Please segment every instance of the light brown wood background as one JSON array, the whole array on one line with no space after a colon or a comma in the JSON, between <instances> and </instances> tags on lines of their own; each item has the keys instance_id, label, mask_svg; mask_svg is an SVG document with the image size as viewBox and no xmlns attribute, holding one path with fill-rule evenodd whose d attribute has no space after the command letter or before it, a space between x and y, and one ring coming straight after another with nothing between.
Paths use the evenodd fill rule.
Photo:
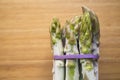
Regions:
<instances>
[{"instance_id":1,"label":"light brown wood background","mask_svg":"<svg viewBox=\"0 0 120 80\"><path fill-rule=\"evenodd\" d=\"M80 15L82 14L81 5L85 5L89 7L93 10L95 11L99 18L100 23L101 35L101 43L100 50L101 56L99 61L100 65L99 64L100 74L100 80L120 80L120 0L0 0L0 80L52 80L52 55L51 51L50 42L49 27L53 17L57 17L61 20L62 27L67 19L68 20L76 15Z\"/></svg>"}]
</instances>

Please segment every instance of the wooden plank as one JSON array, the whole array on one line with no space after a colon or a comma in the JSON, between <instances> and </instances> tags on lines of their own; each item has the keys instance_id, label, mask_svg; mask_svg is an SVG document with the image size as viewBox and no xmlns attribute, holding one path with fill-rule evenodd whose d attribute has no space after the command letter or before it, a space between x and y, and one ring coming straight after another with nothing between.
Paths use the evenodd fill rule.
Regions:
<instances>
[{"instance_id":1,"label":"wooden plank","mask_svg":"<svg viewBox=\"0 0 120 80\"><path fill-rule=\"evenodd\" d=\"M51 72L52 68L52 56L50 42L49 28L53 17L58 17L60 20L63 27L65 22L65 21L70 19L76 15L80 15L82 14L81 5L85 5L91 8L98 15L100 23L101 36L100 55L101 55L100 60L100 80L120 80L120 68L119 70L120 64L120 54L119 56L120 50L120 26L120 0L67 0L59 0L61 1L55 0L6 0L0 0L0 80L52 80L52 76Z\"/></svg>"}]
</instances>

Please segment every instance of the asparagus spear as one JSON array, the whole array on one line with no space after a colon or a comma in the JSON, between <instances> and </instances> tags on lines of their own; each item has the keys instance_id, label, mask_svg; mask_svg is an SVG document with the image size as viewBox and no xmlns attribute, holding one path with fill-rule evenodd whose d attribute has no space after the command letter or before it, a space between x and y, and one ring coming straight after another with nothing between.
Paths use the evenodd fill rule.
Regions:
<instances>
[{"instance_id":1,"label":"asparagus spear","mask_svg":"<svg viewBox=\"0 0 120 80\"><path fill-rule=\"evenodd\" d=\"M75 29L76 31L75 35L77 42L77 47L80 55L79 44L79 31L81 24L81 16L75 16L71 21L71 23L75 25L75 26L79 26L75 28L77 29ZM82 80L82 71L81 73L82 69L80 62L79 64L80 59L77 59L79 72L79 80Z\"/></svg>"},{"instance_id":2,"label":"asparagus spear","mask_svg":"<svg viewBox=\"0 0 120 80\"><path fill-rule=\"evenodd\" d=\"M79 41L80 49L80 53L83 54L88 54L92 52L92 28L90 14L88 12L84 12L84 13L81 20L80 35ZM82 66L83 80L96 80L96 77L94 73L94 69L93 66L94 68L93 64L93 60L91 59L83 59L79 62L81 62Z\"/></svg>"},{"instance_id":3,"label":"asparagus spear","mask_svg":"<svg viewBox=\"0 0 120 80\"><path fill-rule=\"evenodd\" d=\"M79 29L79 22L78 24L79 20L79 17L77 17L70 22L67 21L66 23L65 30L65 39L66 39L64 52L66 52L66 55L79 54L79 52L77 48L77 41ZM79 80L79 75L80 77L79 72L78 63L78 59L74 59L76 60L66 60L66 79L64 80Z\"/></svg>"},{"instance_id":4,"label":"asparagus spear","mask_svg":"<svg viewBox=\"0 0 120 80\"><path fill-rule=\"evenodd\" d=\"M82 8L83 12L89 12L92 24L92 53L95 54L99 54L99 48L100 40L99 42L100 38L100 34L99 21L97 15L92 11L88 8L84 6ZM98 62L96 61L94 61L94 66L95 74L97 78L97 80L98 80Z\"/></svg>"},{"instance_id":5,"label":"asparagus spear","mask_svg":"<svg viewBox=\"0 0 120 80\"><path fill-rule=\"evenodd\" d=\"M50 28L51 40L52 42L51 45L52 43L53 55L63 55L63 51L62 38L61 34L60 23L58 19L54 18ZM64 60L54 60L53 63L53 80L64 80L64 75L65 77L64 70Z\"/></svg>"}]
</instances>

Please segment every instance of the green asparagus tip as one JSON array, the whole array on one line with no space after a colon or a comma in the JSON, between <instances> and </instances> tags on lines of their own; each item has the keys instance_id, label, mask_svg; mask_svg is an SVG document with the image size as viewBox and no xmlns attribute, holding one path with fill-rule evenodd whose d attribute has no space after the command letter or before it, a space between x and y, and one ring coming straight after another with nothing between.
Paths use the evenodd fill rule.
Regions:
<instances>
[{"instance_id":1,"label":"green asparagus tip","mask_svg":"<svg viewBox=\"0 0 120 80\"><path fill-rule=\"evenodd\" d=\"M54 25L60 28L60 23L58 18L53 18L53 24L56 24Z\"/></svg>"},{"instance_id":2,"label":"green asparagus tip","mask_svg":"<svg viewBox=\"0 0 120 80\"><path fill-rule=\"evenodd\" d=\"M70 29L73 30L74 30L74 26L76 26L74 24L70 24Z\"/></svg>"},{"instance_id":3,"label":"green asparagus tip","mask_svg":"<svg viewBox=\"0 0 120 80\"><path fill-rule=\"evenodd\" d=\"M61 35L60 23L58 19L57 18L53 18L53 19L50 29L52 40L52 44L54 45L56 43L57 39L61 39L62 38Z\"/></svg>"}]
</instances>

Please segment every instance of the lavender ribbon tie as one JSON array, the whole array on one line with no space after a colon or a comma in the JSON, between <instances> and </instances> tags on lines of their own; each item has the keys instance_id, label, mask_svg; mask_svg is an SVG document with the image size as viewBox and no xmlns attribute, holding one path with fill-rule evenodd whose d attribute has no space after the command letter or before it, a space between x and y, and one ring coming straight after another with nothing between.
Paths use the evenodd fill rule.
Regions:
<instances>
[{"instance_id":1,"label":"lavender ribbon tie","mask_svg":"<svg viewBox=\"0 0 120 80\"><path fill-rule=\"evenodd\" d=\"M70 59L78 59L89 58L98 59L99 57L99 55L89 54L76 54L72 55L63 55L57 56L59 55L54 55L54 59L57 60Z\"/></svg>"}]
</instances>

